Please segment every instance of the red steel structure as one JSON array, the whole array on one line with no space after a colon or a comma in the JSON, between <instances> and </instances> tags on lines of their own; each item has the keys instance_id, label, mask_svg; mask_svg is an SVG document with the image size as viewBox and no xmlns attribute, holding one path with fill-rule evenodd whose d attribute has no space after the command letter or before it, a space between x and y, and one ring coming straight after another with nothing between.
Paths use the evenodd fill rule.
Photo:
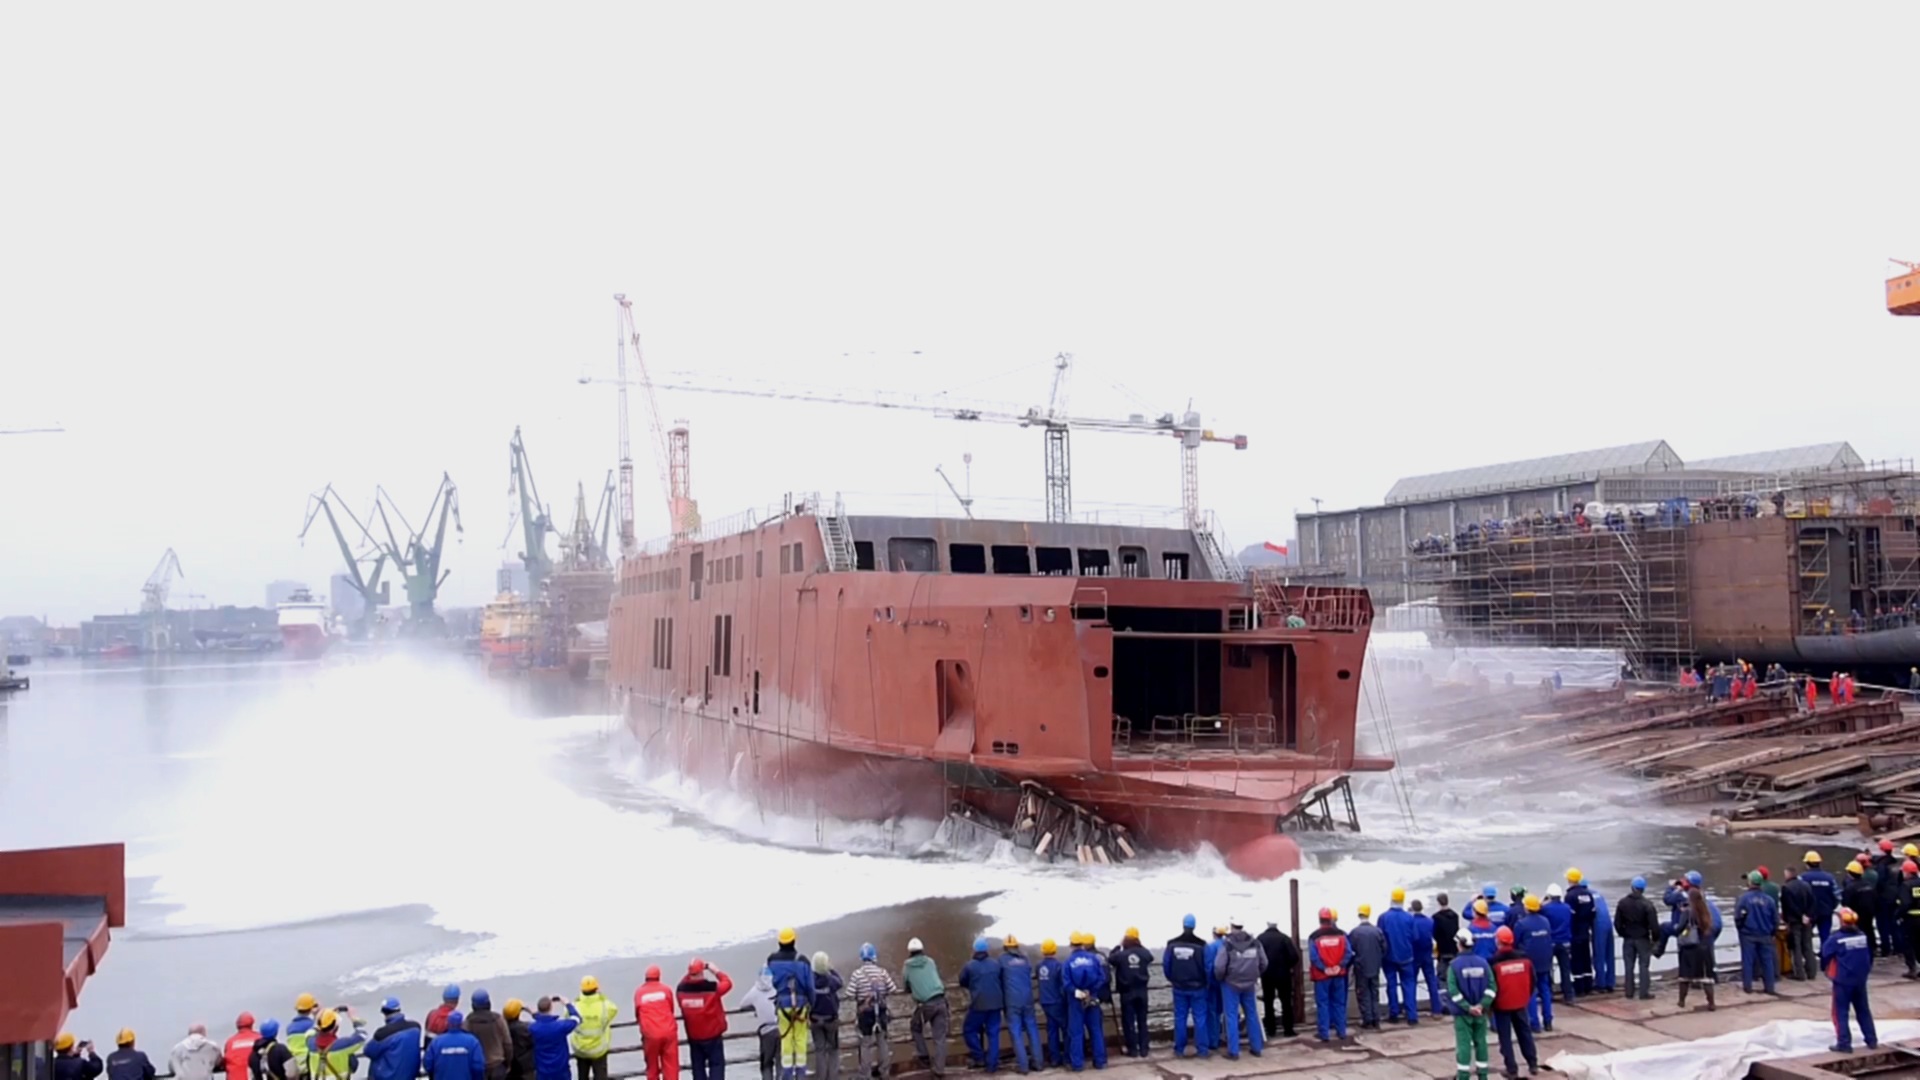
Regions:
<instances>
[{"instance_id":1,"label":"red steel structure","mask_svg":"<svg viewBox=\"0 0 1920 1080\"><path fill-rule=\"evenodd\" d=\"M50 1043L57 1036L69 1012L78 1005L81 989L105 956L110 929L125 926L124 846L120 844L0 852L0 1049Z\"/></svg>"}]
</instances>

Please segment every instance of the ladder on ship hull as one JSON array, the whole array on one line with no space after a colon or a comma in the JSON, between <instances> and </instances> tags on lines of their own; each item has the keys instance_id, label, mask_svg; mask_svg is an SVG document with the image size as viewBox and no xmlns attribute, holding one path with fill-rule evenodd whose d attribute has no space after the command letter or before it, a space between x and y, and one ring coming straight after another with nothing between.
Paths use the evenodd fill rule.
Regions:
<instances>
[{"instance_id":1,"label":"ladder on ship hull","mask_svg":"<svg viewBox=\"0 0 1920 1080\"><path fill-rule=\"evenodd\" d=\"M1356 808L1347 776L1342 775L1316 786L1308 791L1294 809L1281 817L1277 828L1283 832L1290 830L1332 832L1342 828L1356 833L1360 831Z\"/></svg>"},{"instance_id":2,"label":"ladder on ship hull","mask_svg":"<svg viewBox=\"0 0 1920 1080\"><path fill-rule=\"evenodd\" d=\"M1011 841L1015 846L1050 862L1068 858L1083 864L1113 865L1135 857L1137 852L1128 830L1032 781L1023 781L1013 822L995 822L975 807L957 801L950 809L950 818L993 832Z\"/></svg>"}]
</instances>

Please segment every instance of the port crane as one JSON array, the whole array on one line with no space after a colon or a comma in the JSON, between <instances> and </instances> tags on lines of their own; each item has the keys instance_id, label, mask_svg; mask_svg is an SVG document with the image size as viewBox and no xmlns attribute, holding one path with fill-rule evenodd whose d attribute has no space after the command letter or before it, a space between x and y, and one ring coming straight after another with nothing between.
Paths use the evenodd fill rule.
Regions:
<instances>
[{"instance_id":1,"label":"port crane","mask_svg":"<svg viewBox=\"0 0 1920 1080\"><path fill-rule=\"evenodd\" d=\"M1042 429L1045 436L1045 484L1048 521L1066 521L1071 519L1070 432L1075 429L1110 433L1170 436L1180 443L1182 467L1182 504L1186 527L1199 533L1211 534L1199 504L1197 449L1205 443L1223 443L1244 451L1249 443L1245 435L1221 435L1204 425L1198 413L1189 409L1179 415L1170 412L1151 418L1139 414L1124 418L1073 416L1064 408L1070 355L1056 357L1053 389L1048 406L1025 409L959 402L942 397L882 392L845 392L764 384L721 382L678 373L649 382L643 368L641 378L651 392L656 389L889 409L924 413L961 421L999 423Z\"/></svg>"},{"instance_id":2,"label":"port crane","mask_svg":"<svg viewBox=\"0 0 1920 1080\"><path fill-rule=\"evenodd\" d=\"M322 516L326 518L346 565L348 583L362 601L360 617L349 627L350 636L358 641L367 637L380 609L390 602L390 583L381 580L386 564L386 554L376 549L365 555L356 554L339 522L334 506L359 530L361 540L372 547L371 533L365 524L358 518L329 485L310 497L306 520L299 535L302 543L315 521ZM363 565L370 562L370 568L363 572Z\"/></svg>"},{"instance_id":3,"label":"port crane","mask_svg":"<svg viewBox=\"0 0 1920 1080\"><path fill-rule=\"evenodd\" d=\"M610 470L606 482L592 515L588 513L583 484L577 485L573 527L562 538L560 568L569 571L610 569L612 565L608 547L609 533L614 515L617 489L614 473Z\"/></svg>"},{"instance_id":4,"label":"port crane","mask_svg":"<svg viewBox=\"0 0 1920 1080\"><path fill-rule=\"evenodd\" d=\"M385 535L384 545L377 536L372 540L400 574L410 608L404 632L416 636L435 636L444 631L444 622L434 608L439 589L451 572L440 568L449 517L458 535L464 536L459 510L457 488L448 474L444 474L423 520L423 528L416 531L384 488L376 487L375 514ZM398 518L408 536L403 545L393 529L391 518ZM434 531L430 542L425 535L428 526Z\"/></svg>"},{"instance_id":5,"label":"port crane","mask_svg":"<svg viewBox=\"0 0 1920 1080\"><path fill-rule=\"evenodd\" d=\"M554 564L546 549L546 535L556 532L549 509L540 498L520 429L516 427L510 445L510 480L508 492L509 499L514 501L507 538L503 540L502 547L511 539L516 522L522 530L524 547L521 558L527 572L529 597L539 597L554 568Z\"/></svg>"},{"instance_id":6,"label":"port crane","mask_svg":"<svg viewBox=\"0 0 1920 1080\"><path fill-rule=\"evenodd\" d=\"M172 645L170 629L166 621L166 607L173 579L186 577L175 552L170 547L164 553L142 588L143 598L141 608L146 634L145 648L151 652L169 651Z\"/></svg>"}]
</instances>

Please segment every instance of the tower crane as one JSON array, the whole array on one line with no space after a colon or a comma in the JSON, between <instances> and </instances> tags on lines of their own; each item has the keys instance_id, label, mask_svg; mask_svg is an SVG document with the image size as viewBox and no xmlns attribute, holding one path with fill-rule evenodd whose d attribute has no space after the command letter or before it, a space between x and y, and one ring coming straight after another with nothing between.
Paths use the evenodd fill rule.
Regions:
<instances>
[{"instance_id":1,"label":"tower crane","mask_svg":"<svg viewBox=\"0 0 1920 1080\"><path fill-rule=\"evenodd\" d=\"M1182 503L1186 527L1200 533L1209 531L1199 504L1197 450L1204 443L1225 443L1243 451L1249 445L1246 435L1221 435L1204 426L1198 413L1190 408L1179 416L1169 412L1152 419L1138 414L1125 418L1072 416L1064 406L1071 357L1063 353L1056 361L1052 395L1047 408L1032 407L1022 411L1008 407L958 403L939 396L928 397L895 393L857 393L753 384L717 382L677 373L664 379L648 381L644 369L640 375L650 394L656 389L903 410L941 416L954 420L1011 424L1042 429L1045 436L1045 476L1048 521L1070 520L1071 496L1069 432L1076 429L1113 433L1170 436L1180 443L1182 462Z\"/></svg>"},{"instance_id":2,"label":"tower crane","mask_svg":"<svg viewBox=\"0 0 1920 1080\"><path fill-rule=\"evenodd\" d=\"M690 495L690 433L685 421L676 421L672 428L666 428L661 421L657 398L644 358L629 299L623 294L614 294L617 307L617 383L619 390L619 482L621 517L621 555L633 555L637 549L634 522L633 470L627 397L627 350L629 343L644 392L650 433L654 445L655 461L667 507L670 531L675 541L684 540L698 531L700 520L697 505ZM582 384L596 380L582 375Z\"/></svg>"},{"instance_id":3,"label":"tower crane","mask_svg":"<svg viewBox=\"0 0 1920 1080\"><path fill-rule=\"evenodd\" d=\"M546 549L546 536L556 531L549 508L540 499L520 430L517 426L510 444L510 471L509 498L514 501L508 535L510 541L515 522L519 524L523 532L524 549L521 558L528 575L528 588L530 597L538 597L552 572L553 562Z\"/></svg>"}]
</instances>

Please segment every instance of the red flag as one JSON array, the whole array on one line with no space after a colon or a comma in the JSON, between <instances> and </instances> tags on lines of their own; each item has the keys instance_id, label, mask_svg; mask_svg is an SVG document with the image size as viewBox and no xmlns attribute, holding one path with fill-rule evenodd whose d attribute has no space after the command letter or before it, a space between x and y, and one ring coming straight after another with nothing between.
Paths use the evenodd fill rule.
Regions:
<instances>
[{"instance_id":1,"label":"red flag","mask_svg":"<svg viewBox=\"0 0 1920 1080\"><path fill-rule=\"evenodd\" d=\"M1289 547L1285 544L1276 544L1270 541L1264 543L1264 547L1268 550L1284 556L1289 554Z\"/></svg>"}]
</instances>

